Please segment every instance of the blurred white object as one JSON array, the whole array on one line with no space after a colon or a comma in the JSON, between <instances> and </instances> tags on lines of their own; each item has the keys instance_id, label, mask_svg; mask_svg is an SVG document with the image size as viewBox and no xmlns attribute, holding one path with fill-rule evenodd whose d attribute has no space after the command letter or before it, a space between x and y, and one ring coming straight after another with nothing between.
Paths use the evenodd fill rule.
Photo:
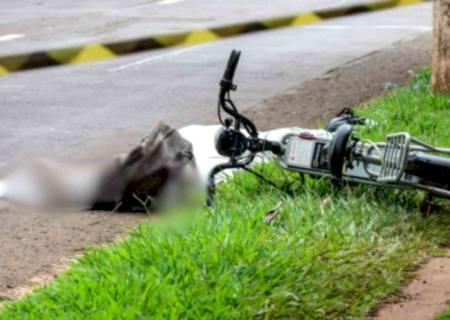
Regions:
<instances>
[{"instance_id":1,"label":"blurred white object","mask_svg":"<svg viewBox=\"0 0 450 320\"><path fill-rule=\"evenodd\" d=\"M60 163L49 159L38 158L25 161L7 169L5 174L0 182L0 198L16 203L32 207L69 207L75 209L84 209L92 203L100 186L101 176L104 172L111 164L101 166L92 166L72 164L72 165Z\"/></svg>"},{"instance_id":2,"label":"blurred white object","mask_svg":"<svg viewBox=\"0 0 450 320\"><path fill-rule=\"evenodd\" d=\"M181 201L185 192L199 189L206 192L208 176L213 167L221 163L226 163L228 159L218 154L215 148L215 136L221 125L191 125L175 130L161 123L156 128L143 138L140 144L127 154L114 158L110 162L88 165L66 164L47 159L35 159L23 162L7 169L0 179L0 198L23 205L47 209L52 208L88 209L99 204L108 204L99 208L111 210L119 201L128 205L125 210L133 210L133 197L137 193L144 202L151 198L152 205L163 206ZM260 138L279 142L286 134L304 131L300 128L283 128L260 133ZM271 158L270 154L263 154L254 161L261 162ZM314 130L316 136L324 130Z\"/></svg>"},{"instance_id":3,"label":"blurred white object","mask_svg":"<svg viewBox=\"0 0 450 320\"><path fill-rule=\"evenodd\" d=\"M182 200L192 191L194 186L200 186L191 144L186 140L174 129L160 122L155 128L142 138L139 144L126 154L115 157L108 162L87 165L67 164L47 159L31 159L2 170L0 181L0 198L17 204L45 210L58 209L87 209L91 208L109 210L117 209L129 211L140 211L155 208L162 208Z\"/></svg>"}]
</instances>

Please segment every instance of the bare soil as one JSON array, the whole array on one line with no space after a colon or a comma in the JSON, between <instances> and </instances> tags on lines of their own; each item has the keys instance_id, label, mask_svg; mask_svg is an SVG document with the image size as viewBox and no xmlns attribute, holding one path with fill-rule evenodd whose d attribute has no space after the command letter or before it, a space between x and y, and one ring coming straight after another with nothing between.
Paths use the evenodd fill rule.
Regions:
<instances>
[{"instance_id":1,"label":"bare soil","mask_svg":"<svg viewBox=\"0 0 450 320\"><path fill-rule=\"evenodd\" d=\"M0 241L1 245L0 258L0 301L19 298L31 287L47 282L63 270L70 260L84 251L86 245L94 246L107 242L111 242L125 233L127 229L147 216L140 214L129 214L101 212L89 212L67 213L60 215L56 213L49 213L27 212L22 209L12 208L6 204L0 204Z\"/></svg>"},{"instance_id":2,"label":"bare soil","mask_svg":"<svg viewBox=\"0 0 450 320\"><path fill-rule=\"evenodd\" d=\"M431 65L432 46L431 41L431 33L427 33L412 40L397 43L392 46L379 51L375 51L337 68L330 70L320 78L304 82L299 87L291 89L284 94L266 100L244 113L256 122L258 129L265 130L286 126L316 126L318 122L329 120L332 117L344 107L355 106L381 95L385 92L389 84L405 84L410 78L412 71L421 66Z\"/></svg>"},{"instance_id":3,"label":"bare soil","mask_svg":"<svg viewBox=\"0 0 450 320\"><path fill-rule=\"evenodd\" d=\"M379 320L429 320L434 319L448 308L448 303L450 299L450 249L446 255L448 256L432 258L426 263L420 269L416 276L408 285L401 289L399 293L394 296L398 297L403 297L394 303L386 303L380 306L374 319Z\"/></svg>"},{"instance_id":4,"label":"bare soil","mask_svg":"<svg viewBox=\"0 0 450 320\"><path fill-rule=\"evenodd\" d=\"M113 214L102 212L91 212L59 215L22 211L0 202L0 300L13 299L21 296L32 286L41 284L50 280L65 268L69 260L84 252L84 244L95 245L110 242L125 233L128 228L145 219L145 215L133 214ZM388 82L404 84L410 78L410 71L421 65L429 65L431 61L431 34L425 34L415 39L398 43L388 48L374 52L335 69L330 70L321 78L305 82L281 95L266 100L261 104L250 109L246 114L255 120L260 129L271 129L283 126L315 125L317 121L327 119L344 107L359 104L384 93ZM124 146L131 141L120 139ZM443 303L439 297L439 305ZM113 144L107 140L106 144Z\"/></svg>"}]
</instances>

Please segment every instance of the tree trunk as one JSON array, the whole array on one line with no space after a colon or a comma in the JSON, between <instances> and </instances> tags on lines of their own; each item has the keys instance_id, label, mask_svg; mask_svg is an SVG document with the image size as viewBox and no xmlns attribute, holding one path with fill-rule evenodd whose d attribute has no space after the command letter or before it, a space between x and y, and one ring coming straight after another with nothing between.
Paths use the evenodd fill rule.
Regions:
<instances>
[{"instance_id":1,"label":"tree trunk","mask_svg":"<svg viewBox=\"0 0 450 320\"><path fill-rule=\"evenodd\" d=\"M436 93L450 93L450 0L435 0L434 3L433 13L434 17L433 44L432 78L432 90Z\"/></svg>"}]
</instances>

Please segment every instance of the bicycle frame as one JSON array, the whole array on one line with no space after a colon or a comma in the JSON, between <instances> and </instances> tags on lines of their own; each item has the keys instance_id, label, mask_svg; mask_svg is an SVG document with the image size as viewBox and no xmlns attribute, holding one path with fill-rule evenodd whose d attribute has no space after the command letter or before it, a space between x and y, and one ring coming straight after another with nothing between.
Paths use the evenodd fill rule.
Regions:
<instances>
[{"instance_id":1,"label":"bicycle frame","mask_svg":"<svg viewBox=\"0 0 450 320\"><path fill-rule=\"evenodd\" d=\"M240 56L240 52L233 50L221 83L221 90L219 96L218 113L219 119L223 126L216 135L216 149L218 153L229 158L228 162L217 166L210 172L208 191L210 204L215 185L215 175L224 170L231 169L243 169L258 175L249 168L257 153L270 152L275 155L280 166L288 170L343 181L405 189L420 189L434 195L450 198L450 159L440 155L450 155L450 149L433 146L412 137L406 131L387 135L386 142L361 141L352 135L353 125L365 125L365 119L356 117L351 109L346 108L322 130L313 130L298 128L287 134L279 141L270 141L258 138L258 132L254 123L239 112L230 97L230 91L234 91L238 88L232 81ZM223 120L221 114L222 110L231 117Z\"/></svg>"}]
</instances>

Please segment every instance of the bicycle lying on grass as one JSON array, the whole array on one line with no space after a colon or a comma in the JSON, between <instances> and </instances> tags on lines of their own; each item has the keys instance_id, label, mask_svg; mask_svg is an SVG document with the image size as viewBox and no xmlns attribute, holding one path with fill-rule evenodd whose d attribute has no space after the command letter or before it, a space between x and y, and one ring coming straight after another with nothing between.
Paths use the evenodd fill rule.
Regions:
<instances>
[{"instance_id":1,"label":"bicycle lying on grass","mask_svg":"<svg viewBox=\"0 0 450 320\"><path fill-rule=\"evenodd\" d=\"M418 189L428 192L429 195L450 198L450 159L442 155L450 155L450 149L433 146L412 137L406 132L387 134L385 142L374 142L360 139L353 135L353 126L366 124L366 119L356 117L351 110L347 108L327 124L324 130L297 129L285 135L280 142L261 139L254 123L238 111L230 96L230 91L235 91L238 87L232 82L240 56L240 52L233 50L230 56L222 79L218 105L218 117L222 127L217 133L215 140L217 153L229 159L227 163L219 164L210 172L208 186L208 202L210 203L215 190L215 176L226 169L241 169L251 172L269 183L273 183L250 168L257 154L269 152L273 154L279 165L284 169L318 177L324 177L339 181L368 184L403 189ZM230 117L222 119L222 112Z\"/></svg>"}]
</instances>

